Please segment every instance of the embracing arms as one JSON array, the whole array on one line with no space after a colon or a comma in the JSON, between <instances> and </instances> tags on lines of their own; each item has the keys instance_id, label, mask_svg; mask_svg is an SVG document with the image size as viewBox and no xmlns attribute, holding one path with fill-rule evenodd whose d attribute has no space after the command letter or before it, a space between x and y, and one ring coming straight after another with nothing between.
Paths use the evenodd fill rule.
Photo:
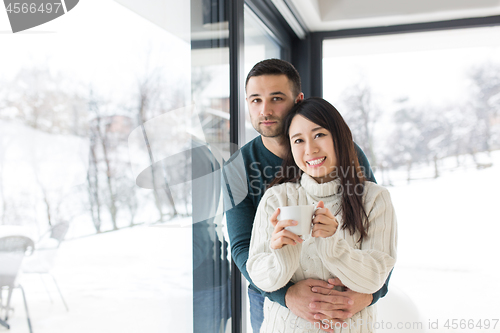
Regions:
<instances>
[{"instance_id":1,"label":"embracing arms","mask_svg":"<svg viewBox=\"0 0 500 333\"><path fill-rule=\"evenodd\" d=\"M232 160L238 166L229 168L225 165L223 175L223 190L228 232L231 246L231 256L241 272L253 287L261 292L264 296L289 308L296 314L310 321L319 313L323 313L329 318L346 319L349 315L357 312L367 306L376 302L387 293L389 277L381 289L371 295L357 293L352 291L344 292L331 291L332 286L326 281L311 279L300 281L295 284L291 282L279 290L269 293L256 288L247 271L247 265L252 229L257 208L258 200L252 199L248 192L249 187L253 186L248 180L243 159L240 152L238 161ZM364 168L369 179L375 181L366 157L361 150L356 146L360 163Z\"/></svg>"},{"instance_id":2,"label":"embracing arms","mask_svg":"<svg viewBox=\"0 0 500 333\"><path fill-rule=\"evenodd\" d=\"M396 219L388 191L379 186L373 184L369 189L368 194L365 199L369 223L368 234L363 241L360 249L357 249L341 236L342 231L333 232L333 236L320 236L314 239L318 255L324 268L340 279L345 286L354 291L361 293L370 294L380 289L388 277L395 263L396 255L396 240L397 234ZM278 204L271 195L265 195L260 204L257 213L250 248L250 256L247 263L247 267L250 276L257 286L268 292L276 290L284 286L292 277L299 267L299 261L301 257L302 242L297 239L279 247L273 246L272 239L276 231L274 225L267 220L273 219ZM337 225L335 218L330 214L329 223Z\"/></svg>"}]
</instances>

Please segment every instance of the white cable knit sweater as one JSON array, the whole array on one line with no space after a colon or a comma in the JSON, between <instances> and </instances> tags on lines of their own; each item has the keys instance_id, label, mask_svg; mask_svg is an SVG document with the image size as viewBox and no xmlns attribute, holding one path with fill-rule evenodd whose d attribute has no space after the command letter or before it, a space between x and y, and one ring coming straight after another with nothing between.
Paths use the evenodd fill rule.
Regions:
<instances>
[{"instance_id":1,"label":"white cable knit sweater","mask_svg":"<svg viewBox=\"0 0 500 333\"><path fill-rule=\"evenodd\" d=\"M397 230L396 219L389 193L386 189L372 182L365 182L365 192L363 198L365 210L368 216L369 226L367 236L358 244L359 234L350 235L349 230L341 230L342 219L336 215L339 226L335 234L327 238L315 238L305 235L303 244L287 245L277 250L270 249L270 241L274 228L268 220L278 207L311 204L317 204L321 199L334 215L339 207L341 197L339 193L342 189L340 182L336 180L327 183L319 184L307 174L303 174L300 183L285 183L268 189L259 204L253 227L247 269L254 284L262 290L270 292L285 286L290 280L294 282L310 278L325 280L336 276L349 288L357 292L371 294L379 290L387 278L396 261ZM324 332L318 327L295 315L288 309L266 298L264 306L264 321L260 333L311 332ZM337 329L336 332L374 332L375 316L375 305L364 309L350 319L349 329Z\"/></svg>"}]
</instances>

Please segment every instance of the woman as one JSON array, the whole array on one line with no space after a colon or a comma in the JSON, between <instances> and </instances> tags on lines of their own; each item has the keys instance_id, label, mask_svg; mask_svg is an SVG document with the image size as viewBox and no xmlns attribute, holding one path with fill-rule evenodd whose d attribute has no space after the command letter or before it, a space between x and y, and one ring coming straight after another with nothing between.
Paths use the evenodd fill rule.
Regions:
<instances>
[{"instance_id":1,"label":"woman","mask_svg":"<svg viewBox=\"0 0 500 333\"><path fill-rule=\"evenodd\" d=\"M309 278L328 280L337 276L346 287L361 293L372 294L381 288L395 263L396 255L397 231L396 220L389 193L385 188L365 180L358 163L350 130L338 111L324 99L310 98L298 104L290 111L283 123L288 153L283 162L283 173L274 180L259 204L252 233L247 269L254 284L265 291L270 292L285 286L290 280L294 282ZM314 325L295 315L288 309L266 298L264 308L264 322L260 332L321 332L320 325ZM297 223L290 220L277 221L280 206L317 204L311 234L300 237L284 228ZM334 328L339 332L372 332L375 321L375 308L371 305L350 318L344 328Z\"/></svg>"}]
</instances>

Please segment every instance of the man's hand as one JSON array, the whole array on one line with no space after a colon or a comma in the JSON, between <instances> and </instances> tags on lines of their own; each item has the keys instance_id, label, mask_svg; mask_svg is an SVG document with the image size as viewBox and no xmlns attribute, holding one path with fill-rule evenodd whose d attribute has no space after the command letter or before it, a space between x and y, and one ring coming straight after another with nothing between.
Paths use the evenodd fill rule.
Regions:
<instances>
[{"instance_id":1,"label":"man's hand","mask_svg":"<svg viewBox=\"0 0 500 333\"><path fill-rule=\"evenodd\" d=\"M353 301L342 307L334 306L329 303L323 303L319 302L315 305L318 313L314 315L314 319L317 321L327 320L329 323L332 318L333 323L341 322L343 318L332 315L331 309L336 309L335 313L342 312L352 314L352 315L357 313L371 304L373 297L371 294L364 294L353 291L348 288L337 278L333 279L329 279L327 284L342 287L344 291L331 290L331 288L326 288L322 286L316 286L312 288L312 291L323 295L328 295L340 297L344 297Z\"/></svg>"},{"instance_id":2,"label":"man's hand","mask_svg":"<svg viewBox=\"0 0 500 333\"><path fill-rule=\"evenodd\" d=\"M347 307L354 305L354 302L349 298L345 292L338 292L333 289L334 285L321 280L307 279L298 282L289 288L285 296L286 306L296 315L312 323L316 322L321 323L321 320L326 319L329 324L331 319L333 323L340 322L351 317L353 313L346 311ZM328 332L333 333L333 329L326 329L321 325L322 329ZM317 292L313 292L314 288Z\"/></svg>"}]
</instances>

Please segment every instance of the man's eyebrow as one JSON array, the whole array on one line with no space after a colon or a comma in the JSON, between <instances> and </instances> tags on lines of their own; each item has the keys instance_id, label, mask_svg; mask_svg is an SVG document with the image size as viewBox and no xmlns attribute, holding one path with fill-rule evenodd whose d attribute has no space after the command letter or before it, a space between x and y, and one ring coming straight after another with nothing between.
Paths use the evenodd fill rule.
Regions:
<instances>
[{"instance_id":1,"label":"man's eyebrow","mask_svg":"<svg viewBox=\"0 0 500 333\"><path fill-rule=\"evenodd\" d=\"M280 95L286 96L286 94L280 91L275 91L277 92L271 92L270 94L271 96ZM262 96L258 93L255 93L248 96L251 98L254 97Z\"/></svg>"}]
</instances>

